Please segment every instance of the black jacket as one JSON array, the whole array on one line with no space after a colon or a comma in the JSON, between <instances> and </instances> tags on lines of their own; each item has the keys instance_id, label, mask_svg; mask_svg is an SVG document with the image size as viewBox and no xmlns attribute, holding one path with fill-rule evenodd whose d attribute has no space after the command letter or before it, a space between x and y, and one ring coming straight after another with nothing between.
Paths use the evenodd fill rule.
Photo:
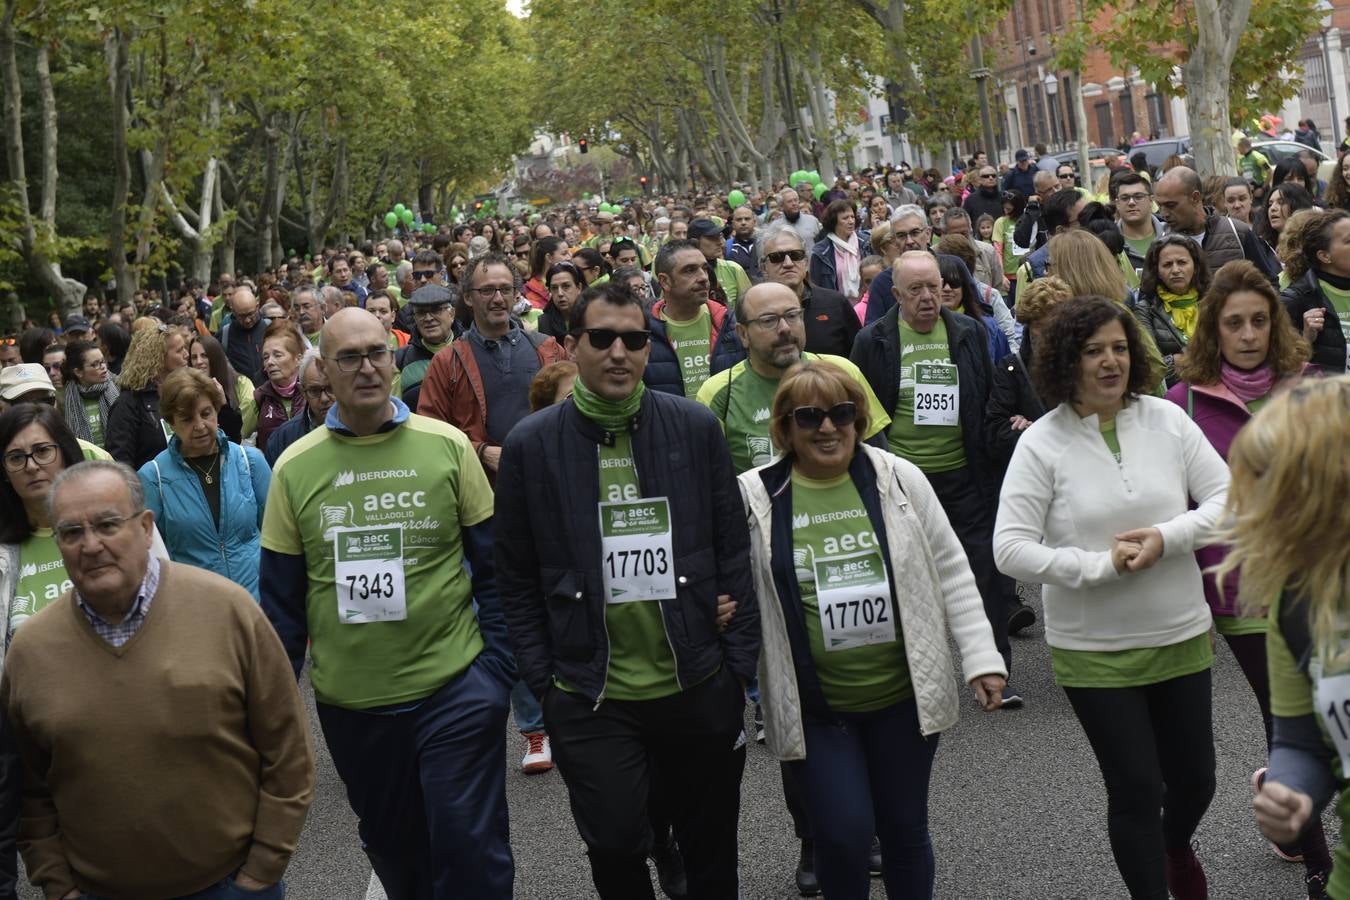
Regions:
<instances>
[{"instance_id":1,"label":"black jacket","mask_svg":"<svg viewBox=\"0 0 1350 900\"><path fill-rule=\"evenodd\" d=\"M982 214L989 214L995 221L1003 215L1002 191L997 188L987 189L980 187L970 192L961 207L969 214L973 227Z\"/></svg>"},{"instance_id":2,"label":"black jacket","mask_svg":"<svg viewBox=\"0 0 1350 900\"><path fill-rule=\"evenodd\" d=\"M1162 300L1155 293L1145 294L1141 292L1131 310L1143 330L1152 336L1162 357L1166 367L1165 379L1167 387L1173 386L1178 380L1174 364L1174 357L1184 353L1187 341L1183 332L1175 325Z\"/></svg>"},{"instance_id":3,"label":"black jacket","mask_svg":"<svg viewBox=\"0 0 1350 900\"><path fill-rule=\"evenodd\" d=\"M1032 422L1045 414L1046 410L1030 379L1029 371L1032 363L1030 344L1030 330L1025 333L1019 352L1006 355L993 367L991 389L986 411L986 438L989 454L1001 469L1006 469L1021 433L1012 429L1010 422L1011 416L1020 415Z\"/></svg>"},{"instance_id":4,"label":"black jacket","mask_svg":"<svg viewBox=\"0 0 1350 900\"><path fill-rule=\"evenodd\" d=\"M158 388L152 386L142 390L122 392L109 411L105 437L105 449L118 461L138 469L168 447L160 417Z\"/></svg>"},{"instance_id":5,"label":"black jacket","mask_svg":"<svg viewBox=\"0 0 1350 900\"><path fill-rule=\"evenodd\" d=\"M959 378L959 416L968 469L976 476L977 485L987 497L996 500L998 481L985 446L985 416L992 383L992 369L984 326L968 317L943 308L940 313L946 328L952 360L957 366ZM894 417L899 397L900 352L898 327L900 307L897 303L891 307L882 318L863 328L857 336L850 357L864 374L883 408Z\"/></svg>"},{"instance_id":6,"label":"black jacket","mask_svg":"<svg viewBox=\"0 0 1350 900\"><path fill-rule=\"evenodd\" d=\"M568 332L568 327L566 319L561 311L550 300L541 312L540 316L536 323L538 332L553 337L560 345Z\"/></svg>"},{"instance_id":7,"label":"black jacket","mask_svg":"<svg viewBox=\"0 0 1350 900\"><path fill-rule=\"evenodd\" d=\"M275 468L276 461L290 445L314 429L308 409L301 409L287 421L273 431L267 441L264 450L264 456L269 466Z\"/></svg>"},{"instance_id":8,"label":"black jacket","mask_svg":"<svg viewBox=\"0 0 1350 900\"><path fill-rule=\"evenodd\" d=\"M496 487L495 556L498 587L521 677L541 699L556 676L597 702L601 698L609 657L597 502L600 495L597 447L614 436L580 414L571 398L524 419L510 433L503 447ZM666 497L670 505L677 599L660 602L665 628L675 658L680 685L686 688L724 665L746 681L755 675L760 643L760 629L750 559L749 531L730 454L714 414L695 402L648 389L632 422L632 446L643 497ZM718 632L717 595L729 594L739 605L727 631Z\"/></svg>"},{"instance_id":9,"label":"black jacket","mask_svg":"<svg viewBox=\"0 0 1350 900\"><path fill-rule=\"evenodd\" d=\"M1312 362L1320 366L1329 373L1334 374L1347 371L1347 344L1339 319L1332 305L1323 295L1315 271L1310 270L1305 276L1292 284L1282 292L1282 299L1296 331L1303 333L1303 315L1308 309L1321 308L1325 310L1324 326L1313 343Z\"/></svg>"},{"instance_id":10,"label":"black jacket","mask_svg":"<svg viewBox=\"0 0 1350 900\"><path fill-rule=\"evenodd\" d=\"M231 321L221 328L219 338L228 360L236 372L247 377L255 384L260 384L264 379L262 361L262 346L265 332L271 320L260 316L251 329L245 329L236 321Z\"/></svg>"},{"instance_id":11,"label":"black jacket","mask_svg":"<svg viewBox=\"0 0 1350 900\"><path fill-rule=\"evenodd\" d=\"M843 294L833 289L821 287L806 281L802 298L806 340L805 349L813 353L847 356L861 327L854 309Z\"/></svg>"}]
</instances>

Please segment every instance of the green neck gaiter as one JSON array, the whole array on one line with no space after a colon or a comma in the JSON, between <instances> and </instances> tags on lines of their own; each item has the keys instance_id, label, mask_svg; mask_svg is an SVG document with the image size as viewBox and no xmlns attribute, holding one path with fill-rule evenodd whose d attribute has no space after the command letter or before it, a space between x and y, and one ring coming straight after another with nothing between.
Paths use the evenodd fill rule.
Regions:
<instances>
[{"instance_id":1,"label":"green neck gaiter","mask_svg":"<svg viewBox=\"0 0 1350 900\"><path fill-rule=\"evenodd\" d=\"M645 386L640 380L631 394L622 401L610 401L587 389L581 380L577 379L574 383L572 396L577 409L584 416L609 431L614 432L627 430L631 419L637 414L645 391Z\"/></svg>"}]
</instances>

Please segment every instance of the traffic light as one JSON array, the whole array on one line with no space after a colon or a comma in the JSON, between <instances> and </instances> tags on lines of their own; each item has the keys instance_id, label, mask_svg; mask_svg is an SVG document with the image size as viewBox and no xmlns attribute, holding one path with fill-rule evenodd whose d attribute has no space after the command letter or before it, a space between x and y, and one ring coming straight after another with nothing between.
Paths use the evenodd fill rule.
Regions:
<instances>
[{"instance_id":1,"label":"traffic light","mask_svg":"<svg viewBox=\"0 0 1350 900\"><path fill-rule=\"evenodd\" d=\"M648 192L649 188L649 180L646 175L642 175L639 179L640 184L644 194Z\"/></svg>"},{"instance_id":2,"label":"traffic light","mask_svg":"<svg viewBox=\"0 0 1350 900\"><path fill-rule=\"evenodd\" d=\"M578 142L580 153L585 154L589 152L588 140L585 138L581 138Z\"/></svg>"}]
</instances>

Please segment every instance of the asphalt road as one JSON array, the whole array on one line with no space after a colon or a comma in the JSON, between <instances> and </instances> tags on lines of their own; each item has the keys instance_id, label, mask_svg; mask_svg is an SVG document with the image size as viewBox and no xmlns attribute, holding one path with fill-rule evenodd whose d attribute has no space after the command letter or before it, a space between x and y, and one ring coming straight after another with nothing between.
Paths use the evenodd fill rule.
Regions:
<instances>
[{"instance_id":1,"label":"asphalt road","mask_svg":"<svg viewBox=\"0 0 1350 900\"><path fill-rule=\"evenodd\" d=\"M1028 702L1023 710L983 714L970 700L959 723L942 737L931 787L931 822L937 865L937 897L967 900L1107 900L1127 897L1112 859L1105 829L1105 795L1093 756L1062 692L1053 685L1047 648L1039 625L1014 641L1015 680ZM1258 834L1250 808L1250 774L1264 762L1265 750L1256 702L1221 640L1213 685L1219 791L1197 835L1212 898L1264 900L1303 898L1302 867L1276 859ZM508 738L508 791L519 900L568 900L594 897L584 850L568 811L564 786L556 772L528 778L519 772L520 741L514 733ZM320 737L318 790L300 846L287 875L291 900L362 900L384 898L357 843L355 822ZM792 878L798 850L782 799L777 765L762 746L750 747L742 790L741 851L743 900L784 900L797 896ZM308 683L304 685L313 729L319 734ZM1328 839L1334 844L1340 832L1328 817ZM874 881L873 898L885 897L879 881Z\"/></svg>"}]
</instances>

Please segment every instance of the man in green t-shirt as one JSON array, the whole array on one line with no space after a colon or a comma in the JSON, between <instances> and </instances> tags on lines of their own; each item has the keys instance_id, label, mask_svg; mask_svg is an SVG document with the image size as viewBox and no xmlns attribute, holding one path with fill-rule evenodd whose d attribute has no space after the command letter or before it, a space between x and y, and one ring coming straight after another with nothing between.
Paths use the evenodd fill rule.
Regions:
<instances>
[{"instance_id":1,"label":"man in green t-shirt","mask_svg":"<svg viewBox=\"0 0 1350 900\"><path fill-rule=\"evenodd\" d=\"M1138 273L1142 271L1147 253L1152 244L1163 232L1163 225L1152 213L1152 196L1150 183L1137 173L1130 172L1112 179L1109 190L1117 212L1117 223L1125 242L1125 253L1131 265Z\"/></svg>"},{"instance_id":2,"label":"man in green t-shirt","mask_svg":"<svg viewBox=\"0 0 1350 900\"><path fill-rule=\"evenodd\" d=\"M646 859L652 844L648 813L650 790L661 798L687 865L689 897L734 899L737 895L737 828L740 780L744 762L743 687L755 673L759 644L758 610L750 570L748 530L732 463L715 419L705 408L643 385L643 374L653 347L641 303L623 285L610 284L585 292L572 311L576 326L564 340L579 369L571 398L518 422L504 442L497 478L496 549L497 576L521 675L540 699L557 767L568 787L573 815L588 849L597 894L604 900L653 897ZM721 631L717 608L724 599L737 604L734 617Z\"/></svg>"},{"instance_id":3,"label":"man in green t-shirt","mask_svg":"<svg viewBox=\"0 0 1350 900\"><path fill-rule=\"evenodd\" d=\"M416 415L390 394L393 357L378 319L362 309L339 311L324 327L318 365L328 377L336 403L326 423L290 445L277 461L262 529L262 605L284 643L298 676L310 643L311 676L322 730L359 822L358 831L375 871L392 897L435 896L448 883L470 896L510 896L513 874L505 792L505 717L515 673L496 592L491 541L493 496L480 463L463 433L443 423Z\"/></svg>"},{"instance_id":4,"label":"man in green t-shirt","mask_svg":"<svg viewBox=\"0 0 1350 900\"><path fill-rule=\"evenodd\" d=\"M710 283L710 298L732 309L752 285L749 277L738 263L725 259L725 238L722 225L710 219L694 219L688 225L688 239L696 242L706 261Z\"/></svg>"},{"instance_id":5,"label":"man in green t-shirt","mask_svg":"<svg viewBox=\"0 0 1350 900\"><path fill-rule=\"evenodd\" d=\"M693 241L673 239L661 248L655 261L656 276L661 287L662 299L651 308L651 327L654 355L660 352L663 358L673 350L683 396L693 400L712 372L714 351L724 330L731 330L727 307L710 298L710 279L703 254ZM644 374L648 387L677 393L664 376L665 366L654 366Z\"/></svg>"},{"instance_id":6,"label":"man in green t-shirt","mask_svg":"<svg viewBox=\"0 0 1350 900\"><path fill-rule=\"evenodd\" d=\"M695 398L713 411L721 424L738 474L773 460L777 452L769 436L770 412L779 381L787 370L806 358L834 363L859 381L869 399L869 438L885 431L891 421L856 366L844 357L805 353L805 326L800 299L790 286L766 281L751 288L736 308L737 334L748 353L747 359L707 379Z\"/></svg>"},{"instance_id":7,"label":"man in green t-shirt","mask_svg":"<svg viewBox=\"0 0 1350 900\"><path fill-rule=\"evenodd\" d=\"M892 419L887 433L891 451L917 465L929 480L965 550L995 636L996 645L1011 672L1008 619L1017 595L1015 582L996 571L992 549L993 524L998 504L998 475L984 448L982 428L993 374L982 324L942 306L940 296L942 282L936 257L925 251L906 251L893 263L893 293L897 302L885 316L860 331L852 356ZM1004 690L1004 706L1020 707L1023 699L1011 685Z\"/></svg>"}]
</instances>

